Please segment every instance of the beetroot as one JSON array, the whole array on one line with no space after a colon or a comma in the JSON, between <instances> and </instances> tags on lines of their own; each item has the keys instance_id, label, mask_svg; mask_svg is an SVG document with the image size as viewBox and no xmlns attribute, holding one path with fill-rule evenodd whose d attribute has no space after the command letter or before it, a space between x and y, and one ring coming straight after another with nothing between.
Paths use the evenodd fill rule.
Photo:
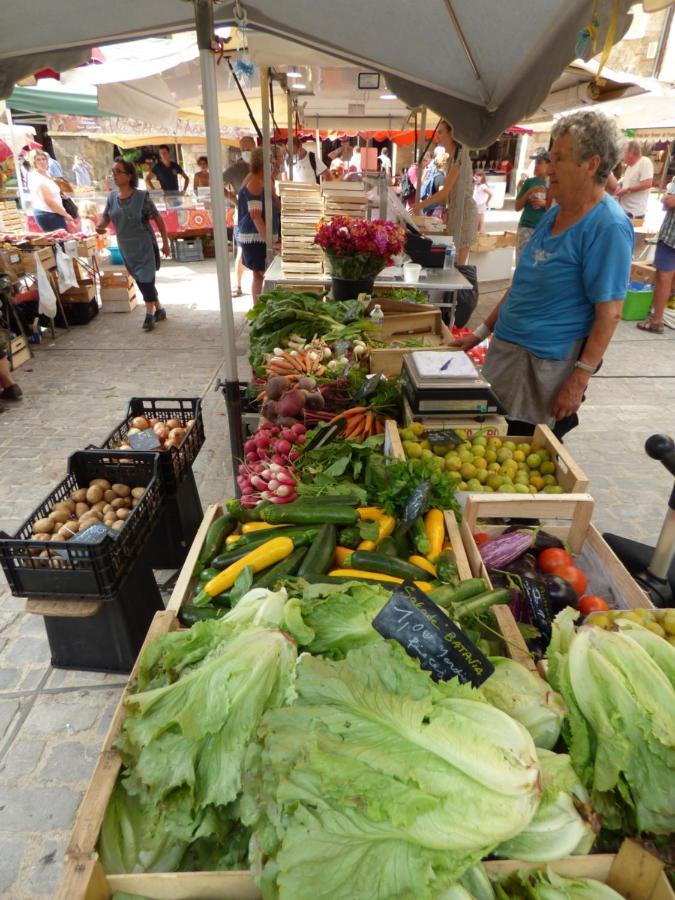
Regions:
<instances>
[{"instance_id":1,"label":"beetroot","mask_svg":"<svg viewBox=\"0 0 675 900\"><path fill-rule=\"evenodd\" d=\"M267 400L263 405L261 409L261 415L266 419L273 421L276 419L279 413L278 407L276 402L272 400Z\"/></svg>"},{"instance_id":2,"label":"beetroot","mask_svg":"<svg viewBox=\"0 0 675 900\"><path fill-rule=\"evenodd\" d=\"M284 394L277 404L277 410L279 415L283 417L297 417L301 412L305 405L305 396L300 390L293 390Z\"/></svg>"},{"instance_id":3,"label":"beetroot","mask_svg":"<svg viewBox=\"0 0 675 900\"><path fill-rule=\"evenodd\" d=\"M289 384L288 379L284 376L273 376L268 381L265 389L268 399L276 401L280 399L285 392L289 389Z\"/></svg>"},{"instance_id":4,"label":"beetroot","mask_svg":"<svg viewBox=\"0 0 675 900\"><path fill-rule=\"evenodd\" d=\"M319 391L309 394L306 400L306 408L313 410L320 410L325 408L325 401L323 396Z\"/></svg>"}]
</instances>

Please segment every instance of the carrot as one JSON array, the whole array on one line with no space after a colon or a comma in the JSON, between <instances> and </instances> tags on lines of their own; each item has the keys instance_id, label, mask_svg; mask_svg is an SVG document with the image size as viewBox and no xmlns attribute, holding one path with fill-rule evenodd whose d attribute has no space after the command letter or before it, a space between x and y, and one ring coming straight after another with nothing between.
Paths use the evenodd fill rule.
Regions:
<instances>
[{"instance_id":1,"label":"carrot","mask_svg":"<svg viewBox=\"0 0 675 900\"><path fill-rule=\"evenodd\" d=\"M264 390L259 393L255 399L255 402L258 402L266 398L266 391Z\"/></svg>"},{"instance_id":2,"label":"carrot","mask_svg":"<svg viewBox=\"0 0 675 900\"><path fill-rule=\"evenodd\" d=\"M365 439L371 436L374 417L373 411L368 411L365 416L365 420L363 430Z\"/></svg>"},{"instance_id":3,"label":"carrot","mask_svg":"<svg viewBox=\"0 0 675 900\"><path fill-rule=\"evenodd\" d=\"M376 419L375 428L375 434L382 434L384 431L384 425L381 419L377 418L379 419Z\"/></svg>"},{"instance_id":4,"label":"carrot","mask_svg":"<svg viewBox=\"0 0 675 900\"><path fill-rule=\"evenodd\" d=\"M343 438L353 438L362 430L365 419L361 416L359 417L352 417L342 435Z\"/></svg>"},{"instance_id":5,"label":"carrot","mask_svg":"<svg viewBox=\"0 0 675 900\"><path fill-rule=\"evenodd\" d=\"M345 420L352 418L352 417L361 415L366 412L366 407L360 406L362 407L354 407L344 411L334 417L330 421L330 425L338 421Z\"/></svg>"}]
</instances>

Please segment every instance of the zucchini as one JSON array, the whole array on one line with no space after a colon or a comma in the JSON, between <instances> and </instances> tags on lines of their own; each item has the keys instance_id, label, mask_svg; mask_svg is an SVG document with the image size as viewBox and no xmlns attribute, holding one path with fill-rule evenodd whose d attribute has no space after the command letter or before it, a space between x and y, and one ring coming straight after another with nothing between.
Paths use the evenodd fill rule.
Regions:
<instances>
[{"instance_id":1,"label":"zucchini","mask_svg":"<svg viewBox=\"0 0 675 900\"><path fill-rule=\"evenodd\" d=\"M406 559L415 552L415 549L412 542L409 531L404 526L399 525L391 536L397 549L396 557L397 556L402 559Z\"/></svg>"},{"instance_id":2,"label":"zucchini","mask_svg":"<svg viewBox=\"0 0 675 900\"><path fill-rule=\"evenodd\" d=\"M217 575L219 570L212 567L210 567L203 570L199 577L200 586L204 584L210 580Z\"/></svg>"},{"instance_id":3,"label":"zucchini","mask_svg":"<svg viewBox=\"0 0 675 900\"><path fill-rule=\"evenodd\" d=\"M334 525L327 523L320 528L305 557L297 572L300 577L306 572L312 572L316 573L327 572L331 565L337 542L337 532Z\"/></svg>"},{"instance_id":4,"label":"zucchini","mask_svg":"<svg viewBox=\"0 0 675 900\"><path fill-rule=\"evenodd\" d=\"M256 521L260 520L262 510L267 504L264 502L251 509L243 507L240 501L236 499L231 499L226 502L226 507L229 514L234 517L240 523Z\"/></svg>"},{"instance_id":5,"label":"zucchini","mask_svg":"<svg viewBox=\"0 0 675 900\"><path fill-rule=\"evenodd\" d=\"M457 603L460 603L473 597L483 593L487 590L488 586L484 579L480 578L473 578L461 582L457 588L451 585L442 585L433 590L430 597L436 604L446 609Z\"/></svg>"},{"instance_id":6,"label":"zucchini","mask_svg":"<svg viewBox=\"0 0 675 900\"><path fill-rule=\"evenodd\" d=\"M393 537L386 537L378 544L378 553L391 557L398 557L398 551L396 543Z\"/></svg>"},{"instance_id":7,"label":"zucchini","mask_svg":"<svg viewBox=\"0 0 675 900\"><path fill-rule=\"evenodd\" d=\"M443 582L457 585L458 579L456 565L456 560L454 551L450 550L443 550L439 555L436 561L436 566L438 578Z\"/></svg>"},{"instance_id":8,"label":"zucchini","mask_svg":"<svg viewBox=\"0 0 675 900\"><path fill-rule=\"evenodd\" d=\"M411 563L373 551L363 550L355 550L344 564L349 568L373 572L404 579L428 581L429 573L423 569Z\"/></svg>"},{"instance_id":9,"label":"zucchini","mask_svg":"<svg viewBox=\"0 0 675 900\"><path fill-rule=\"evenodd\" d=\"M252 550L263 545L275 537L282 536L290 537L295 547L302 546L307 546L312 542L318 531L318 527L299 526L295 528L287 528L250 535L251 540L244 542L243 538L230 550L220 555L213 560L213 568L221 570L240 559Z\"/></svg>"},{"instance_id":10,"label":"zucchini","mask_svg":"<svg viewBox=\"0 0 675 900\"><path fill-rule=\"evenodd\" d=\"M226 537L234 531L237 525L237 520L229 514L225 514L217 519L209 526L202 550L198 561L203 565L208 566L214 558L221 550L225 541Z\"/></svg>"},{"instance_id":11,"label":"zucchini","mask_svg":"<svg viewBox=\"0 0 675 900\"><path fill-rule=\"evenodd\" d=\"M267 509L263 510L262 519L270 524L277 524L322 525L328 523L338 526L347 526L356 524L359 518L356 508L346 505L321 503L317 501L310 504L294 501L290 503L274 505Z\"/></svg>"},{"instance_id":12,"label":"zucchini","mask_svg":"<svg viewBox=\"0 0 675 900\"><path fill-rule=\"evenodd\" d=\"M485 592L474 596L462 602L453 604L452 609L453 615L456 620L460 620L471 615L478 615L488 610L495 605L508 604L511 600L511 594L508 589L503 588Z\"/></svg>"},{"instance_id":13,"label":"zucchini","mask_svg":"<svg viewBox=\"0 0 675 900\"><path fill-rule=\"evenodd\" d=\"M341 530L339 536L339 543L340 545L350 549L355 549L361 541L360 531L357 526L350 526Z\"/></svg>"},{"instance_id":14,"label":"zucchini","mask_svg":"<svg viewBox=\"0 0 675 900\"><path fill-rule=\"evenodd\" d=\"M413 527L413 539L417 552L426 557L431 551L431 542L427 535L423 519L420 517L416 517Z\"/></svg>"},{"instance_id":15,"label":"zucchini","mask_svg":"<svg viewBox=\"0 0 675 900\"><path fill-rule=\"evenodd\" d=\"M200 621L212 620L220 618L225 614L226 610L223 608L218 608L211 606L200 607L188 606L180 609L178 613L179 621L185 626L190 627Z\"/></svg>"},{"instance_id":16,"label":"zucchini","mask_svg":"<svg viewBox=\"0 0 675 900\"><path fill-rule=\"evenodd\" d=\"M253 587L258 588L272 589L277 582L289 576L295 575L303 559L308 552L306 547L297 547L290 556L263 572L260 577L254 580Z\"/></svg>"},{"instance_id":17,"label":"zucchini","mask_svg":"<svg viewBox=\"0 0 675 900\"><path fill-rule=\"evenodd\" d=\"M327 574L315 573L307 573L301 577L306 582L310 584L343 584L362 581L365 583L374 584L384 587L389 590L392 590L397 586L390 582L382 581L372 578L360 578L356 576L336 576Z\"/></svg>"}]
</instances>

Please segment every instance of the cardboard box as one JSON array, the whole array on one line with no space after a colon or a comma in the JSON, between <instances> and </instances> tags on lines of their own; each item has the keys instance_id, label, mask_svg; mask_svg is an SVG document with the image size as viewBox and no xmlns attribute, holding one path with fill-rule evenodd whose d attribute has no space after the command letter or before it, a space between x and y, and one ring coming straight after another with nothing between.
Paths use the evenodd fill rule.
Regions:
<instances>
[{"instance_id":1,"label":"cardboard box","mask_svg":"<svg viewBox=\"0 0 675 900\"><path fill-rule=\"evenodd\" d=\"M89 302L96 297L95 285L92 280L88 280L81 281L79 287L69 289L61 294L62 302L71 303L84 303Z\"/></svg>"},{"instance_id":2,"label":"cardboard box","mask_svg":"<svg viewBox=\"0 0 675 900\"><path fill-rule=\"evenodd\" d=\"M509 247L514 247L516 242L516 232L506 231L502 233L497 233L479 234L475 242L470 248L472 252L488 252L497 249L501 249Z\"/></svg>"},{"instance_id":3,"label":"cardboard box","mask_svg":"<svg viewBox=\"0 0 675 900\"><path fill-rule=\"evenodd\" d=\"M103 304L114 301L129 301L133 295L135 297L135 287L133 284L129 286L119 287L102 287L100 292L101 300Z\"/></svg>"},{"instance_id":4,"label":"cardboard box","mask_svg":"<svg viewBox=\"0 0 675 900\"><path fill-rule=\"evenodd\" d=\"M101 271L100 278L100 284L102 289L107 288L115 289L124 288L130 288L134 285L132 278L124 267L114 269L112 268L107 268Z\"/></svg>"},{"instance_id":5,"label":"cardboard box","mask_svg":"<svg viewBox=\"0 0 675 900\"><path fill-rule=\"evenodd\" d=\"M47 246L36 250L30 251L22 251L21 255L22 257L21 266L23 271L27 273L36 273L36 258L40 259L42 265L45 270L56 268L56 262L52 246Z\"/></svg>"},{"instance_id":6,"label":"cardboard box","mask_svg":"<svg viewBox=\"0 0 675 900\"><path fill-rule=\"evenodd\" d=\"M102 300L101 312L106 313L128 313L134 310L137 305L137 296L133 288L128 290L125 296L117 299L110 299L103 296L104 292L102 289Z\"/></svg>"},{"instance_id":7,"label":"cardboard box","mask_svg":"<svg viewBox=\"0 0 675 900\"><path fill-rule=\"evenodd\" d=\"M21 334L15 338L11 340L11 370L14 370L30 359L32 355L26 340Z\"/></svg>"},{"instance_id":8,"label":"cardboard box","mask_svg":"<svg viewBox=\"0 0 675 900\"><path fill-rule=\"evenodd\" d=\"M19 278L23 271L22 258L21 250L11 249L0 249L0 272L5 274L14 281Z\"/></svg>"},{"instance_id":9,"label":"cardboard box","mask_svg":"<svg viewBox=\"0 0 675 900\"><path fill-rule=\"evenodd\" d=\"M632 281L637 281L643 284L647 284L654 285L656 270L654 266L643 262L633 262L631 266L630 279Z\"/></svg>"}]
</instances>

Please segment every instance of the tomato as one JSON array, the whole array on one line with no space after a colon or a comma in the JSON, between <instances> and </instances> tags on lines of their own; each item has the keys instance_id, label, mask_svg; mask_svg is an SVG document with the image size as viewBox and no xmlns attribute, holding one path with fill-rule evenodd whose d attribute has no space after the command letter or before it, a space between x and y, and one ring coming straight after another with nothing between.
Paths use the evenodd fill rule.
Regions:
<instances>
[{"instance_id":1,"label":"tomato","mask_svg":"<svg viewBox=\"0 0 675 900\"><path fill-rule=\"evenodd\" d=\"M586 590L587 584L587 577L581 570L573 565L562 565L554 568L550 574L556 575L562 578L572 586L578 596L582 596Z\"/></svg>"},{"instance_id":2,"label":"tomato","mask_svg":"<svg viewBox=\"0 0 675 900\"><path fill-rule=\"evenodd\" d=\"M580 612L585 616L593 612L605 611L609 609L607 602L602 597L595 595L584 595L579 601L578 607Z\"/></svg>"},{"instance_id":3,"label":"tomato","mask_svg":"<svg viewBox=\"0 0 675 900\"><path fill-rule=\"evenodd\" d=\"M563 549L555 548L549 548L540 552L538 556L537 563L540 570L546 574L551 574L556 567L563 566L573 566L573 559L571 555Z\"/></svg>"},{"instance_id":4,"label":"tomato","mask_svg":"<svg viewBox=\"0 0 675 900\"><path fill-rule=\"evenodd\" d=\"M491 539L489 535L485 533L479 533L474 534L474 541L479 548L482 544L489 542Z\"/></svg>"}]
</instances>

